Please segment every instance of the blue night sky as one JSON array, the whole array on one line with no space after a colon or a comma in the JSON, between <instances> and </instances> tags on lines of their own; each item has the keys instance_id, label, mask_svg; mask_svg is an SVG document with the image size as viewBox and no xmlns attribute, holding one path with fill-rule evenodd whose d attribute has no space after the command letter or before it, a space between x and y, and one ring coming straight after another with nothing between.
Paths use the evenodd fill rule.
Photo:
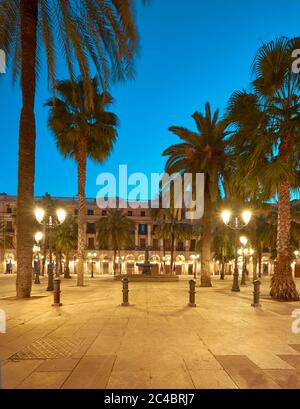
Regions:
<instances>
[{"instance_id":1,"label":"blue night sky","mask_svg":"<svg viewBox=\"0 0 300 409\"><path fill-rule=\"evenodd\" d=\"M117 175L119 165L128 164L128 173L139 172L149 173L163 171L165 159L161 157L162 150L178 140L167 131L170 125L179 125L193 128L192 114L197 110L203 110L206 101L210 101L213 108L219 108L223 111L232 92L247 86L251 78L251 64L256 51L261 44L283 35L290 37L300 35L300 0L253 0L249 1L233 0L153 0L148 8L138 7L138 21L141 38L141 51L136 66L137 75L134 81L112 87L111 92L115 99L114 109L120 118L119 138L113 153L103 165L88 164L86 193L88 197L95 197L98 189L95 182L98 174L102 172L112 172ZM35 195L43 195L46 191L55 196L75 196L77 192L76 169L73 160L64 160L56 149L53 138L47 129L47 109L41 105L50 95L46 85L47 79L45 74L41 74L38 85L36 102L37 134L36 171ZM18 127L20 108L20 94L18 84L13 88L9 73L0 80L0 133L2 140L0 171L0 191L15 194L17 190ZM61 79L66 77L66 72L60 71Z\"/></svg>"}]
</instances>

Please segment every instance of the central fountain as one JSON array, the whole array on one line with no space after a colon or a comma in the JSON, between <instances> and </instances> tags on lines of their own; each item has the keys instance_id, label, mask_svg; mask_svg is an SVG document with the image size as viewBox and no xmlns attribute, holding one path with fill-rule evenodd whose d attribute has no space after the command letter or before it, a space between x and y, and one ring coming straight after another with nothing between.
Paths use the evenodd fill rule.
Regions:
<instances>
[{"instance_id":1,"label":"central fountain","mask_svg":"<svg viewBox=\"0 0 300 409\"><path fill-rule=\"evenodd\" d=\"M127 278L131 281L157 282L176 282L180 279L177 275L165 274L152 274L151 267L150 257L149 252L149 248L145 248L145 258L143 263L136 263L136 267L137 266L142 268L142 273L140 274L123 274L117 275L115 276L115 280L120 280L126 277Z\"/></svg>"},{"instance_id":2,"label":"central fountain","mask_svg":"<svg viewBox=\"0 0 300 409\"><path fill-rule=\"evenodd\" d=\"M137 266L143 268L143 270L142 274L147 276L152 275L151 272L151 265L149 257L149 250L150 249L146 248L145 253L145 261L142 263L136 263Z\"/></svg>"}]
</instances>

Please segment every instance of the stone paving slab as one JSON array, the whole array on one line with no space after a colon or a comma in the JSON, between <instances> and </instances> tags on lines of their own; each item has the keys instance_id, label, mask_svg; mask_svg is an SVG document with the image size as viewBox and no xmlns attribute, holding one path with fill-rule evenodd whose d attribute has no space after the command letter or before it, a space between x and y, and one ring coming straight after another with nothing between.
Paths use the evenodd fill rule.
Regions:
<instances>
[{"instance_id":1,"label":"stone paving slab","mask_svg":"<svg viewBox=\"0 0 300 409\"><path fill-rule=\"evenodd\" d=\"M281 388L288 389L300 389L300 372L298 372L294 370L267 370L266 372Z\"/></svg>"},{"instance_id":2,"label":"stone paving slab","mask_svg":"<svg viewBox=\"0 0 300 409\"><path fill-rule=\"evenodd\" d=\"M274 389L278 388L278 384L266 373L245 356L217 356L217 360L218 360L225 370L238 386L239 388L246 389Z\"/></svg>"},{"instance_id":3,"label":"stone paving slab","mask_svg":"<svg viewBox=\"0 0 300 409\"><path fill-rule=\"evenodd\" d=\"M18 389L60 389L65 381L69 375L69 372L53 371L55 372L34 372L29 375L18 387Z\"/></svg>"},{"instance_id":4,"label":"stone paving slab","mask_svg":"<svg viewBox=\"0 0 300 409\"><path fill-rule=\"evenodd\" d=\"M299 388L300 358L300 336L291 332L292 311L300 307L300 303L278 303L269 299L262 299L262 308L251 308L253 286L248 284L239 294L231 294L231 279L227 277L224 283L214 279L212 288L202 288L198 285L196 291L197 308L188 308L188 278L182 277L178 283L130 283L130 308L121 307L121 284L110 278L86 279L86 287L78 288L74 279L62 281L62 308L52 308L52 295L45 292L46 276L41 285L33 287L33 295L40 297L29 300L0 299L0 307L6 311L8 332L0 335L0 358L2 362L4 388L119 388L128 389L151 388L270 388ZM48 338L82 340L81 345L68 356L58 359L26 360L10 363L9 358L38 340ZM14 278L0 277L0 296L11 297L15 290ZM270 281L263 279L262 290L267 294Z\"/></svg>"},{"instance_id":5,"label":"stone paving slab","mask_svg":"<svg viewBox=\"0 0 300 409\"><path fill-rule=\"evenodd\" d=\"M116 357L117 356L111 355L103 356L83 357L78 364L72 373L65 382L63 386L64 389L101 389L106 388L109 380L110 376Z\"/></svg>"}]
</instances>

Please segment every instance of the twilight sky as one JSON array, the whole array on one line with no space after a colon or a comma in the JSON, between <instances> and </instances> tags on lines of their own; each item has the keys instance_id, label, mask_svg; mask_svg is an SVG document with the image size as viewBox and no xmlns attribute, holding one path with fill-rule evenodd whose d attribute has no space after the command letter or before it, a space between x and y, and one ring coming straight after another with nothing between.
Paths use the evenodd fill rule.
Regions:
<instances>
[{"instance_id":1,"label":"twilight sky","mask_svg":"<svg viewBox=\"0 0 300 409\"><path fill-rule=\"evenodd\" d=\"M115 86L110 90L116 101L112 109L118 114L120 121L119 138L113 153L103 165L88 163L86 195L94 198L97 192L96 177L100 172L111 172L118 176L118 166L128 164L128 173L139 172L149 173L163 171L165 159L161 156L162 150L178 140L167 131L170 125L179 125L193 128L192 114L197 110L203 110L205 102L209 101L214 109L219 108L223 111L232 92L247 86L251 78L251 64L256 51L261 44L283 35L290 37L300 35L300 0L183 0L153 0L148 8L138 7L138 21L141 38L141 51L136 66L136 80ZM53 137L47 129L47 109L43 107L43 103L50 95L47 88L47 79L43 69L40 77L37 90L36 107L37 133L36 171L35 194L42 195L46 192L56 196L75 196L77 192L76 175L76 167L74 161L63 159L56 149ZM15 194L17 190L18 129L20 108L20 93L18 84L13 88L9 72L0 79L0 134L1 138L0 191ZM60 73L60 80L67 75L62 66Z\"/></svg>"}]
</instances>

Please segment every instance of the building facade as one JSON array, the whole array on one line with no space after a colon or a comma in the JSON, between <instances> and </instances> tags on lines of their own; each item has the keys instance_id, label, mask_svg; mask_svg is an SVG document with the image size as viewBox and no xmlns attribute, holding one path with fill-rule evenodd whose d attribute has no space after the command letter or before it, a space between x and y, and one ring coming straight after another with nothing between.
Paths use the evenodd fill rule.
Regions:
<instances>
[{"instance_id":1,"label":"building facade","mask_svg":"<svg viewBox=\"0 0 300 409\"><path fill-rule=\"evenodd\" d=\"M200 274L200 257L196 250L197 237L182 241L175 240L174 266L170 266L170 242L165 242L156 235L156 225L151 216L150 209L142 205L137 208L129 207L123 211L135 222L135 242L133 248L121 249L117 262L118 273L139 274L142 270L136 265L144 260L146 247L149 251L153 274L172 273L179 275L189 275ZM86 213L85 232L86 244L84 268L85 274L100 275L113 274L113 253L111 249L104 250L98 248L97 243L95 223L101 218L106 217L107 209L102 209L98 207L95 199L86 199ZM0 194L1 241L0 252L0 273L6 273L10 265L14 273L17 269L16 249L16 196ZM52 197L55 202L76 218L78 213L78 204L76 198ZM272 275L274 267L270 256L266 252L263 256L263 275ZM76 272L76 252L71 253L70 270L71 274ZM220 268L218 262L211 261L211 274L218 275ZM226 265L226 274L231 276L234 266L233 261ZM45 197L35 197L35 206L41 206ZM253 266L250 259L249 266L250 274L253 274Z\"/></svg>"}]
</instances>

